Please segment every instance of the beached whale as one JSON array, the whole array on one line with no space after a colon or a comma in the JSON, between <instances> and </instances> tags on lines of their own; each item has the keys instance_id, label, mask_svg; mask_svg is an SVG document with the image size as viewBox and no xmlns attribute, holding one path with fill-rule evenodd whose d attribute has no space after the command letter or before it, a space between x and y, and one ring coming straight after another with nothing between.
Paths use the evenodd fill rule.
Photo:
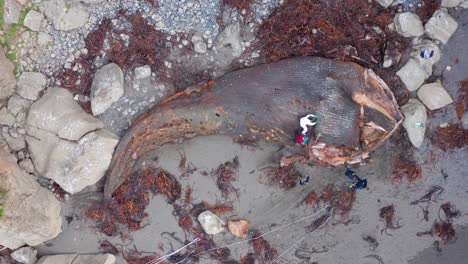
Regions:
<instances>
[{"instance_id":1,"label":"beached whale","mask_svg":"<svg viewBox=\"0 0 468 264\"><path fill-rule=\"evenodd\" d=\"M283 166L295 162L313 162L321 164L337 166L347 163L355 163L367 157L368 153L389 137L398 127L402 120L402 116L392 93L385 83L371 70L363 68L358 64L316 57L298 57L238 70L227 74L215 80L211 80L188 88L157 105L139 117L125 133L115 151L107 176L105 194L108 198L130 175L138 170L140 159L163 144L181 139L213 134L228 135L240 139L273 141L288 145L294 145L294 134L298 127L299 118L310 113L319 115L318 124L315 128L315 136L305 148L300 148L298 154L283 159Z\"/></svg>"}]
</instances>

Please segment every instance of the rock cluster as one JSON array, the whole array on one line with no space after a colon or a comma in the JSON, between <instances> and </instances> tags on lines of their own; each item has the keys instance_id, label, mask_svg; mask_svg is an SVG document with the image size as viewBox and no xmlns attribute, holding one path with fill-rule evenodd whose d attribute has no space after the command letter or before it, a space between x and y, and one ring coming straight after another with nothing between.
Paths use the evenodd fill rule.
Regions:
<instances>
[{"instance_id":1,"label":"rock cluster","mask_svg":"<svg viewBox=\"0 0 468 264\"><path fill-rule=\"evenodd\" d=\"M39 185L33 176L25 172L18 167L16 158L11 154L4 150L0 150L0 178L2 197L1 205L2 213L0 220L0 245L13 249L18 248L26 244L32 246L36 246L57 236L61 231L62 219L60 215L61 208L60 204L50 192Z\"/></svg>"}]
</instances>

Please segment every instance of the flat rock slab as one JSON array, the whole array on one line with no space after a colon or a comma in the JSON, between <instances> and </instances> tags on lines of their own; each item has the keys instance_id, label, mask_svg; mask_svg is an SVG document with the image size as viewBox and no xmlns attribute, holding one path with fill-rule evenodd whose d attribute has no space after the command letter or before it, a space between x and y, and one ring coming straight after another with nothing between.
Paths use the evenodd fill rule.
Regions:
<instances>
[{"instance_id":1,"label":"flat rock slab","mask_svg":"<svg viewBox=\"0 0 468 264\"><path fill-rule=\"evenodd\" d=\"M23 72L19 78L17 85L17 93L23 98L30 100L37 100L40 94L45 88L47 84L47 80L45 76L41 73L37 72Z\"/></svg>"},{"instance_id":2,"label":"flat rock slab","mask_svg":"<svg viewBox=\"0 0 468 264\"><path fill-rule=\"evenodd\" d=\"M401 110L405 118L403 122L403 126L407 132L410 140L413 145L418 148L422 145L424 138L426 127L427 115L425 106L417 99L411 98L406 105L402 106Z\"/></svg>"},{"instance_id":3,"label":"flat rock slab","mask_svg":"<svg viewBox=\"0 0 468 264\"><path fill-rule=\"evenodd\" d=\"M442 85L438 82L434 82L436 83L425 84L418 90L417 95L420 100L424 103L429 110L435 110L444 107L449 104L453 103L453 100Z\"/></svg>"},{"instance_id":4,"label":"flat rock slab","mask_svg":"<svg viewBox=\"0 0 468 264\"><path fill-rule=\"evenodd\" d=\"M410 12L405 12L403 13L399 13L395 15L394 20L395 29L397 32L405 37L415 37L422 36L424 33L424 28L422 22L419 17L415 14Z\"/></svg>"},{"instance_id":5,"label":"flat rock slab","mask_svg":"<svg viewBox=\"0 0 468 264\"><path fill-rule=\"evenodd\" d=\"M425 33L430 37L434 39L438 40L444 44L447 43L450 38L457 28L458 24L454 18L446 12L442 10L437 10L433 15L428 21L425 26Z\"/></svg>"},{"instance_id":6,"label":"flat rock slab","mask_svg":"<svg viewBox=\"0 0 468 264\"><path fill-rule=\"evenodd\" d=\"M49 21L51 21L55 29L58 30L67 31L79 28L86 24L88 22L89 14L87 7L79 1L55 0L45 0L44 3L45 13Z\"/></svg>"},{"instance_id":7,"label":"flat rock slab","mask_svg":"<svg viewBox=\"0 0 468 264\"><path fill-rule=\"evenodd\" d=\"M26 123L29 126L45 130L55 134L60 138L77 141L88 132L103 128L103 124L101 121L86 113L73 98L72 94L66 89L56 87L54 88L49 88L43 96L30 107Z\"/></svg>"},{"instance_id":8,"label":"flat rock slab","mask_svg":"<svg viewBox=\"0 0 468 264\"><path fill-rule=\"evenodd\" d=\"M100 130L91 132L82 137L79 141L75 142L62 139L47 131L29 127L28 132L27 140L32 159L37 170L46 177L52 179L56 182L66 191L72 194L79 192L86 187L94 184L100 180L104 175L111 161L114 149L119 140L117 136L105 130Z\"/></svg>"},{"instance_id":9,"label":"flat rock slab","mask_svg":"<svg viewBox=\"0 0 468 264\"><path fill-rule=\"evenodd\" d=\"M417 61L412 58L410 58L406 63L396 74L405 85L409 91L413 92L418 90L418 89L424 82L429 76L427 73L421 66Z\"/></svg>"}]
</instances>

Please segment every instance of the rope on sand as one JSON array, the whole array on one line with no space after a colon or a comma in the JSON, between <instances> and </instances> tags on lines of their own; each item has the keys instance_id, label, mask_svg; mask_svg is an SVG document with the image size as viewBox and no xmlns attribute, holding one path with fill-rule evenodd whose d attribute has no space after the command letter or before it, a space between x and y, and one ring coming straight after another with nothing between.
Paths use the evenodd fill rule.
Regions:
<instances>
[{"instance_id":1,"label":"rope on sand","mask_svg":"<svg viewBox=\"0 0 468 264\"><path fill-rule=\"evenodd\" d=\"M233 246L238 244L245 243L258 239L275 232L307 219L311 218L315 216L326 209L330 208L330 204L326 203L325 207L314 213L310 215L306 216L271 230L270 231L253 238L239 241L223 246L214 248L204 251L198 253L193 256L201 255L213 251L225 248L229 248ZM170 257L174 255L193 244L196 244L196 249L191 252L188 256L181 261L180 261L175 264L185 261L198 247L198 242L202 240L202 237L197 237L186 245L169 254L162 256L155 260L151 260L145 264L158 264ZM299 243L317 230L324 226L332 216L334 214L330 214L330 216L325 220L323 224L311 232L307 234L285 251L274 260L269 264L271 264L278 260L282 256L292 249Z\"/></svg>"}]
</instances>

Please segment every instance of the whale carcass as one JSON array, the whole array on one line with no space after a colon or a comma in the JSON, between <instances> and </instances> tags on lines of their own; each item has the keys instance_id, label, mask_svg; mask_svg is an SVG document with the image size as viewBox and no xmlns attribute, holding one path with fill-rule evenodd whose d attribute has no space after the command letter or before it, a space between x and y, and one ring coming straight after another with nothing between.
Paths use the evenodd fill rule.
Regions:
<instances>
[{"instance_id":1,"label":"whale carcass","mask_svg":"<svg viewBox=\"0 0 468 264\"><path fill-rule=\"evenodd\" d=\"M158 104L138 118L126 132L116 149L107 177L105 188L105 197L111 197L113 192L133 173L138 172L141 161L147 153L157 151L158 147L168 142L206 135L229 135L235 138L246 140L265 140L287 145L294 145L294 133L298 126L298 119L309 113L319 114L319 122L315 129L315 137L303 148L295 147L297 154L284 158L281 163L310 162L334 166L358 162L385 140L397 129L403 119L392 93L385 83L371 70L352 63L316 57L298 57L238 70L227 74L217 79L194 85Z\"/></svg>"}]
</instances>

